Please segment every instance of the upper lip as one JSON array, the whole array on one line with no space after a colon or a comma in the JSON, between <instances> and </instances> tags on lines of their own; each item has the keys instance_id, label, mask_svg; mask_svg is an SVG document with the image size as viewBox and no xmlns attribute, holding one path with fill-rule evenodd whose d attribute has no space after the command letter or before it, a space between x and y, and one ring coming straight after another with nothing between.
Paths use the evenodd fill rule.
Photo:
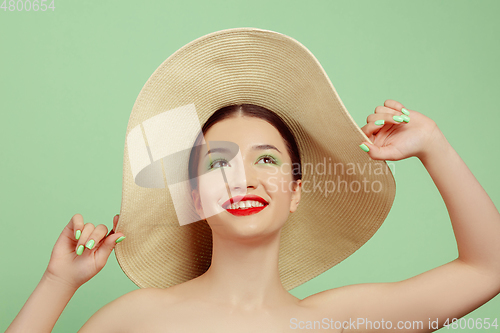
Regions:
<instances>
[{"instance_id":1,"label":"upper lip","mask_svg":"<svg viewBox=\"0 0 500 333\"><path fill-rule=\"evenodd\" d=\"M226 201L222 206L224 209L228 209L232 203L237 202L249 200L257 201L260 202L265 205L268 205L268 202L264 199L256 195L247 195L243 196L239 195L241 196L236 196Z\"/></svg>"}]
</instances>

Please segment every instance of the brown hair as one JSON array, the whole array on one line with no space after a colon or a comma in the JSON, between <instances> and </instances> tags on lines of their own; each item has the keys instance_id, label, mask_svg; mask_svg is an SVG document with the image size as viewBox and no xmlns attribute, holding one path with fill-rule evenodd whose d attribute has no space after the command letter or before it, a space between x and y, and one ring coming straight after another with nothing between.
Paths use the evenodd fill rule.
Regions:
<instances>
[{"instance_id":1,"label":"brown hair","mask_svg":"<svg viewBox=\"0 0 500 333\"><path fill-rule=\"evenodd\" d=\"M203 126L200 134L199 134L191 151L189 162L189 177L192 190L197 188L197 182L199 158L199 145L202 139L202 134L205 134L212 126L221 121L238 115L258 118L266 121L276 128L282 137L286 145L287 151L291 159L293 170L292 174L295 181L302 178L300 153L294 136L282 118L275 113L266 108L252 104L238 104L220 108L210 116Z\"/></svg>"}]
</instances>

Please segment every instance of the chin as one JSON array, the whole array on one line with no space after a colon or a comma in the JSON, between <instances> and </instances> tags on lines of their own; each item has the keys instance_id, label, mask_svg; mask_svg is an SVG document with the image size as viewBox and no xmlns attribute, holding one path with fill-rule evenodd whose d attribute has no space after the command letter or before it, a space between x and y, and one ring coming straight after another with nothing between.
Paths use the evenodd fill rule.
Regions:
<instances>
[{"instance_id":1,"label":"chin","mask_svg":"<svg viewBox=\"0 0 500 333\"><path fill-rule=\"evenodd\" d=\"M285 223L277 223L276 219L273 223L269 223L269 219L264 216L260 216L258 217L254 215L246 216L234 216L227 211L207 219L207 221L211 228L213 233L226 238L233 238L247 241L263 239L274 236L279 236L280 231L284 224Z\"/></svg>"}]
</instances>

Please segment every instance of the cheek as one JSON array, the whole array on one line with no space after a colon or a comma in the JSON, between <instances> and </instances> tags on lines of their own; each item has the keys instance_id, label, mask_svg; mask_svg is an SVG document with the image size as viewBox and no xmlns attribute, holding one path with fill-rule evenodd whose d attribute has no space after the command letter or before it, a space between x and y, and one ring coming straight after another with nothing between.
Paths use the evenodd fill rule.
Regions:
<instances>
[{"instance_id":1,"label":"cheek","mask_svg":"<svg viewBox=\"0 0 500 333\"><path fill-rule=\"evenodd\" d=\"M198 177L198 186L201 204L201 205L206 217L209 217L223 212L222 204L226 202L230 197L234 197L238 195L242 195L246 194L246 182L243 168L233 167L228 167L230 168L219 169L208 172Z\"/></svg>"},{"instance_id":2,"label":"cheek","mask_svg":"<svg viewBox=\"0 0 500 333\"><path fill-rule=\"evenodd\" d=\"M206 201L214 200L218 199L225 188L225 183L223 175L221 169L217 169L210 171L203 169L198 173L198 177L197 179L198 183L198 187L200 191L200 197Z\"/></svg>"},{"instance_id":3,"label":"cheek","mask_svg":"<svg viewBox=\"0 0 500 333\"><path fill-rule=\"evenodd\" d=\"M220 172L215 171L203 175L198 178L198 187L200 198L201 206L206 218L217 214L223 211L222 207L219 207L225 191L225 185L224 181Z\"/></svg>"},{"instance_id":4,"label":"cheek","mask_svg":"<svg viewBox=\"0 0 500 333\"><path fill-rule=\"evenodd\" d=\"M282 167L277 167L273 170L271 170L264 174L263 178L265 182L267 192L275 196L279 196L275 199L283 198L287 200L291 195L293 188L294 183L292 174L290 168L286 168L285 166L280 166Z\"/></svg>"}]
</instances>

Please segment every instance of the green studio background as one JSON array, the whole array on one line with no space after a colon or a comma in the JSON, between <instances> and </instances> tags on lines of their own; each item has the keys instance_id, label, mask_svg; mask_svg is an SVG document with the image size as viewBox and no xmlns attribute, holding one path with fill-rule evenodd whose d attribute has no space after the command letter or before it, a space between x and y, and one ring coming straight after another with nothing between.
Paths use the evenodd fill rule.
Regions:
<instances>
[{"instance_id":1,"label":"green studio background","mask_svg":"<svg viewBox=\"0 0 500 333\"><path fill-rule=\"evenodd\" d=\"M347 108L359 126L366 124L366 117L387 99L400 100L407 108L424 113L435 121L498 207L500 200L500 182L498 174L498 93L500 86L499 1L221 1L69 1L55 0L55 11L0 11L0 107L1 113L0 216L2 237L0 244L0 331L7 328L36 286L45 269L57 237L74 214L81 213L86 222L111 226L113 216L120 212L123 153L127 123L137 95L151 74L168 56L187 43L207 33L234 27L255 27L277 31L293 37L310 49L322 64ZM382 227L368 243L341 264L292 291L295 296L302 298L323 290L356 283L399 281L454 260L458 253L446 208L432 180L418 159L414 158L390 163L397 182L397 193L393 208ZM54 332L75 332L101 307L137 287L123 274L113 253L103 270L77 291L57 322ZM465 317L500 319L500 295Z\"/></svg>"}]
</instances>

